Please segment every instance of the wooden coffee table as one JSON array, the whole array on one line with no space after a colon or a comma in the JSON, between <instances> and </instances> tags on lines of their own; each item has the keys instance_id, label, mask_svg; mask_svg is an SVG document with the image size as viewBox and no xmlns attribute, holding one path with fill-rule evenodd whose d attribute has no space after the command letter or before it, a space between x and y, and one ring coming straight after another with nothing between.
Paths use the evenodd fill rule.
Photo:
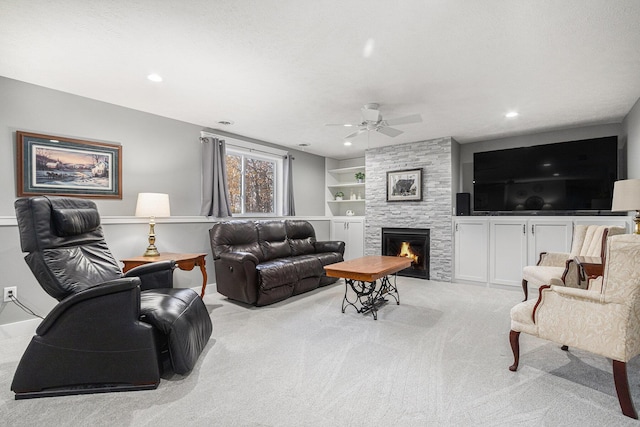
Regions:
<instances>
[{"instance_id":1,"label":"wooden coffee table","mask_svg":"<svg viewBox=\"0 0 640 427\"><path fill-rule=\"evenodd\" d=\"M359 313L371 312L376 321L378 307L386 302L385 295L391 295L399 306L399 294L396 286L395 273L411 266L412 261L407 257L384 256L367 256L329 265L324 267L327 276L345 279L345 293L342 304L342 312L344 313L347 306L352 306ZM353 301L348 298L349 288L356 294ZM389 275L394 275L394 284L389 279ZM381 286L376 286L379 279Z\"/></svg>"}]
</instances>

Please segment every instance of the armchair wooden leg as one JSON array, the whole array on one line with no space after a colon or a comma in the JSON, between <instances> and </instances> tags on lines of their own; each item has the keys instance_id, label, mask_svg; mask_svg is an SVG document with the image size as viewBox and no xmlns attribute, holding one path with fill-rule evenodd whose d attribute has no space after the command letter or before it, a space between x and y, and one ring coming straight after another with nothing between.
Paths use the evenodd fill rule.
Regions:
<instances>
[{"instance_id":1,"label":"armchair wooden leg","mask_svg":"<svg viewBox=\"0 0 640 427\"><path fill-rule=\"evenodd\" d=\"M509 368L510 371L516 371L518 367L519 361L519 340L520 332L512 330L511 329L509 337L512 350L514 357L514 362Z\"/></svg>"},{"instance_id":2,"label":"armchair wooden leg","mask_svg":"<svg viewBox=\"0 0 640 427\"><path fill-rule=\"evenodd\" d=\"M638 417L630 395L628 380L626 369L626 363L624 362L613 360L613 373L615 386L621 408L624 415L634 419L638 419Z\"/></svg>"},{"instance_id":3,"label":"armchair wooden leg","mask_svg":"<svg viewBox=\"0 0 640 427\"><path fill-rule=\"evenodd\" d=\"M527 300L528 298L528 284L527 280L522 279L522 286L524 294L524 298L523 302Z\"/></svg>"}]
</instances>

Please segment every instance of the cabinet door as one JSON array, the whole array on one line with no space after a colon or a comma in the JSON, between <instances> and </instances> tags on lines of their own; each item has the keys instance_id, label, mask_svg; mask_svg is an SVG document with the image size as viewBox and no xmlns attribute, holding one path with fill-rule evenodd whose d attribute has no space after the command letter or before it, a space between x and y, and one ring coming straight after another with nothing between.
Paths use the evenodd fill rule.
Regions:
<instances>
[{"instance_id":1,"label":"cabinet door","mask_svg":"<svg viewBox=\"0 0 640 427\"><path fill-rule=\"evenodd\" d=\"M528 225L529 238L528 239L528 261L527 265L535 265L538 261L540 252L562 252L566 253L570 252L572 239L573 227L573 222L570 220L544 221L543 222L531 220Z\"/></svg>"},{"instance_id":2,"label":"cabinet door","mask_svg":"<svg viewBox=\"0 0 640 427\"><path fill-rule=\"evenodd\" d=\"M454 254L455 274L455 279L464 280L483 282L487 282L488 250L488 227L486 221L479 220L475 221L471 220L456 221L454 228L454 233L455 237L454 244L455 256Z\"/></svg>"},{"instance_id":3,"label":"cabinet door","mask_svg":"<svg viewBox=\"0 0 640 427\"><path fill-rule=\"evenodd\" d=\"M350 248L349 249L348 258L345 257L345 259L351 259L358 258L364 256L364 221L349 221L347 224L347 228L349 244Z\"/></svg>"},{"instance_id":4,"label":"cabinet door","mask_svg":"<svg viewBox=\"0 0 640 427\"><path fill-rule=\"evenodd\" d=\"M344 241L345 243L345 247L344 260L352 259L364 256L364 223L360 220L332 220L331 225L331 240Z\"/></svg>"},{"instance_id":5,"label":"cabinet door","mask_svg":"<svg viewBox=\"0 0 640 427\"><path fill-rule=\"evenodd\" d=\"M514 220L500 220L491 220L490 231L490 253L489 257L490 261L489 274L491 283L507 285L521 286L523 268L527 265L527 238L526 221Z\"/></svg>"}]
</instances>

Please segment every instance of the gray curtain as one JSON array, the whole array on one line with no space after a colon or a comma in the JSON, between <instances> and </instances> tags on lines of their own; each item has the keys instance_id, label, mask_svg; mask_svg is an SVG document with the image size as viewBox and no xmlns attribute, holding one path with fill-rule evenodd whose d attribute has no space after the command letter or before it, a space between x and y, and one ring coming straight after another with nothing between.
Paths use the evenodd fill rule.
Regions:
<instances>
[{"instance_id":1,"label":"gray curtain","mask_svg":"<svg viewBox=\"0 0 640 427\"><path fill-rule=\"evenodd\" d=\"M202 143L202 205L200 214L203 215L217 217L228 217L232 216L230 199L228 189L226 174L226 148L224 140L219 140L218 138L206 137L201 139Z\"/></svg>"},{"instance_id":2,"label":"gray curtain","mask_svg":"<svg viewBox=\"0 0 640 427\"><path fill-rule=\"evenodd\" d=\"M293 175L292 171L294 158L289 154L284 158L284 198L283 215L288 216L295 216L295 207L293 189Z\"/></svg>"}]
</instances>

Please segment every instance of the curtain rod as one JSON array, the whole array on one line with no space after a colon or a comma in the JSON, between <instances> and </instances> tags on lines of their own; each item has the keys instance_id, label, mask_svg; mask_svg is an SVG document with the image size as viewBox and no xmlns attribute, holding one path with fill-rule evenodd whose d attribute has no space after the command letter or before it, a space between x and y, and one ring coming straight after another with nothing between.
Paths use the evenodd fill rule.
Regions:
<instances>
[{"instance_id":1,"label":"curtain rod","mask_svg":"<svg viewBox=\"0 0 640 427\"><path fill-rule=\"evenodd\" d=\"M238 148L252 152L257 152L272 155L281 155L286 158L290 155L293 161L296 158L292 156L289 152L285 152L285 150L273 149L287 153L285 154L281 154L270 151L266 151L235 144L228 142L225 144L232 147ZM222 135L218 135L210 132L202 131L201 132L200 142L202 143L205 137L208 136L222 139L229 138Z\"/></svg>"}]
</instances>

